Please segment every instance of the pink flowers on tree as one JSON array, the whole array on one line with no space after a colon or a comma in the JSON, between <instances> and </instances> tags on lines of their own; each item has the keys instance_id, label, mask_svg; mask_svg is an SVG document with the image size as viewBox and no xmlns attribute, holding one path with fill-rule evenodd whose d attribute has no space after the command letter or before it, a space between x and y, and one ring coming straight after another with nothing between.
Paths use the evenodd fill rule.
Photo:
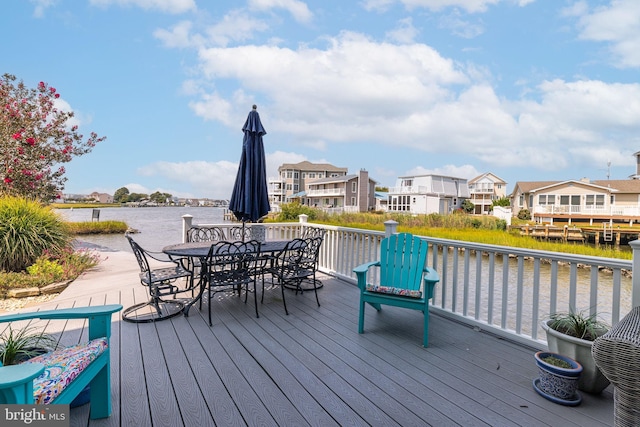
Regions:
<instances>
[{"instance_id":1,"label":"pink flowers on tree","mask_svg":"<svg viewBox=\"0 0 640 427\"><path fill-rule=\"evenodd\" d=\"M78 126L69 122L74 116L74 112L62 110L56 101L60 96L56 89L43 82L38 83L36 90L27 88L22 81L16 83L16 77L5 73L0 79L0 196L17 196L45 202L53 201L59 192L63 190L66 181L64 164L79 156L90 152L97 143L105 140L92 131L88 139L78 132Z\"/></svg>"}]
</instances>

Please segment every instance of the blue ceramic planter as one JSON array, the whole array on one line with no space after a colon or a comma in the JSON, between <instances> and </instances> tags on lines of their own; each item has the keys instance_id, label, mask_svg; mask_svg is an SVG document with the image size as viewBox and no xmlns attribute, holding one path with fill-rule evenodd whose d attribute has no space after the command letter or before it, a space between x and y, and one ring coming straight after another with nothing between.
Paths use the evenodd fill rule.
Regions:
<instances>
[{"instance_id":1,"label":"blue ceramic planter","mask_svg":"<svg viewBox=\"0 0 640 427\"><path fill-rule=\"evenodd\" d=\"M578 405L581 401L581 397L577 391L578 382L583 369L581 364L571 358L555 353L541 351L535 354L536 363L539 369L540 377L534 381L533 385L537 392L544 397L556 403L573 406ZM566 361L572 368L564 368L552 365L543 360L549 356Z\"/></svg>"}]
</instances>

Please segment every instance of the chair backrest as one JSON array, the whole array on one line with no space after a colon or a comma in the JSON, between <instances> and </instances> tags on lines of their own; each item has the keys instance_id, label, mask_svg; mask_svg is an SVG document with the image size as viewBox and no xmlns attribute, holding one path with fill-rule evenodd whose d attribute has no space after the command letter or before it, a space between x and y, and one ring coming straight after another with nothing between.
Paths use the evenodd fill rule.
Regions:
<instances>
[{"instance_id":1,"label":"chair backrest","mask_svg":"<svg viewBox=\"0 0 640 427\"><path fill-rule=\"evenodd\" d=\"M253 269L256 261L260 256L260 242L254 240L244 242L236 241L232 242L226 241L215 243L210 247L206 260L207 267L210 274L215 274L221 272L227 272L231 269L240 273Z\"/></svg>"},{"instance_id":2,"label":"chair backrest","mask_svg":"<svg viewBox=\"0 0 640 427\"><path fill-rule=\"evenodd\" d=\"M228 239L234 241L243 241L251 239L251 227L243 226L245 227L239 226L231 227L228 231Z\"/></svg>"},{"instance_id":3,"label":"chair backrest","mask_svg":"<svg viewBox=\"0 0 640 427\"><path fill-rule=\"evenodd\" d=\"M315 237L310 237L303 239L305 246L303 253L303 257L302 262L305 268L316 269L321 245L323 241L323 237L319 236Z\"/></svg>"},{"instance_id":4,"label":"chair backrest","mask_svg":"<svg viewBox=\"0 0 640 427\"><path fill-rule=\"evenodd\" d=\"M306 238L317 237L324 238L325 235L327 230L323 228L313 227L305 226L307 227L304 227L301 234L301 238Z\"/></svg>"},{"instance_id":5,"label":"chair backrest","mask_svg":"<svg viewBox=\"0 0 640 427\"><path fill-rule=\"evenodd\" d=\"M408 233L399 233L386 238L381 241L380 272L380 285L412 290L417 290L421 289L423 272L427 258L428 248L428 243L420 238Z\"/></svg>"},{"instance_id":6,"label":"chair backrest","mask_svg":"<svg viewBox=\"0 0 640 427\"><path fill-rule=\"evenodd\" d=\"M129 242L140 268L142 274L149 274L150 270L149 264L147 259L145 253L144 249L128 235L125 235Z\"/></svg>"},{"instance_id":7,"label":"chair backrest","mask_svg":"<svg viewBox=\"0 0 640 427\"><path fill-rule=\"evenodd\" d=\"M217 227L192 227L187 231L186 238L186 242L199 242L218 241L222 241L226 240L224 232L221 228Z\"/></svg>"}]
</instances>

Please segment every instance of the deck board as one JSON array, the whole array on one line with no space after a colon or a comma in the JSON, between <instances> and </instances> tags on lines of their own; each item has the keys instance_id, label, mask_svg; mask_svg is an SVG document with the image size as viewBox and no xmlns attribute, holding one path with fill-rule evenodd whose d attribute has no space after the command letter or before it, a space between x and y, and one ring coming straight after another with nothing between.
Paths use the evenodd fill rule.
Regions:
<instances>
[{"instance_id":1,"label":"deck board","mask_svg":"<svg viewBox=\"0 0 640 427\"><path fill-rule=\"evenodd\" d=\"M89 405L71 410L71 426L184 426L301 425L324 426L338 425L531 426L607 426L613 423L613 402L611 386L600 397L583 393L583 404L574 408L554 404L537 395L530 382L538 375L533 359L534 350L433 314L431 316L429 348L422 348L421 312L385 306L381 312L367 309L364 334L357 334L358 290L352 285L323 275L324 286L319 292L321 307L317 306L313 292L299 294L286 290L286 299L290 314L285 316L280 289L267 287L259 318L255 316L253 301L224 294L212 302L213 327L208 324L206 305L192 307L189 315L149 324L126 323L115 315L112 326L112 417L102 420L89 420ZM146 291L138 282L135 260L131 254L131 271L114 271L114 284L89 288L91 274L84 278L84 285L71 288L44 308L121 302L126 307L147 299ZM72 342L86 336L86 324L72 322L62 325L46 324L51 331L63 329L62 342Z\"/></svg>"}]
</instances>

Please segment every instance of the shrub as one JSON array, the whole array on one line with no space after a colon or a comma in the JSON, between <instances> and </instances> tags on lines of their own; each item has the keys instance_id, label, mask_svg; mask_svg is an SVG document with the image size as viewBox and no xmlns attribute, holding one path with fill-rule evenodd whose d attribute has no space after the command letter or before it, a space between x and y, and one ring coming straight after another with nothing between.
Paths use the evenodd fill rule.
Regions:
<instances>
[{"instance_id":1,"label":"shrub","mask_svg":"<svg viewBox=\"0 0 640 427\"><path fill-rule=\"evenodd\" d=\"M2 247L0 254L0 270L17 272L25 270L27 266L32 265L46 251L55 256L71 246L71 237L63 220L49 208L34 201L16 197L1 197L0 202L0 243Z\"/></svg>"},{"instance_id":2,"label":"shrub","mask_svg":"<svg viewBox=\"0 0 640 427\"><path fill-rule=\"evenodd\" d=\"M308 216L308 220L316 220L318 217L318 210L306 205L303 205L297 202L291 202L293 203L281 204L281 211L277 217L277 221L281 222L292 221L297 221L300 214L305 214Z\"/></svg>"},{"instance_id":3,"label":"shrub","mask_svg":"<svg viewBox=\"0 0 640 427\"><path fill-rule=\"evenodd\" d=\"M517 218L523 220L530 220L531 218L531 214L529 210L527 209L521 209L518 213Z\"/></svg>"}]
</instances>

